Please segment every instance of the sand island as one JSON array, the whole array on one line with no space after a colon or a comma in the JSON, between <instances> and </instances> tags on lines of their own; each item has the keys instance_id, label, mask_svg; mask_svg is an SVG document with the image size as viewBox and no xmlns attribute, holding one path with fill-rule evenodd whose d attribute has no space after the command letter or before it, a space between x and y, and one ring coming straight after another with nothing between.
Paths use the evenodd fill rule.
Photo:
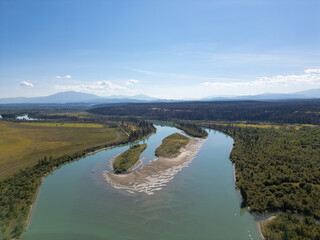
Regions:
<instances>
[{"instance_id":1,"label":"sand island","mask_svg":"<svg viewBox=\"0 0 320 240\"><path fill-rule=\"evenodd\" d=\"M171 180L172 180L174 175L189 164L199 150L204 140L205 139L187 137L179 133L175 133L165 138L164 138L160 146L157 148L155 153L158 158L149 164L142 167L141 169L123 174L118 174L105 171L104 175L107 181L112 184L115 188L124 189L135 192L144 192L148 194L153 194L153 192L159 190Z\"/></svg>"}]
</instances>

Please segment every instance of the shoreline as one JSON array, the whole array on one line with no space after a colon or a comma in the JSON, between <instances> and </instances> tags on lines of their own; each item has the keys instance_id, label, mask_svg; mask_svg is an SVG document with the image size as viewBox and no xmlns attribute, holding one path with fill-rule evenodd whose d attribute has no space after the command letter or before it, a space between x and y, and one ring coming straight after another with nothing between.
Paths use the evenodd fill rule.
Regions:
<instances>
[{"instance_id":1,"label":"shoreline","mask_svg":"<svg viewBox=\"0 0 320 240\"><path fill-rule=\"evenodd\" d=\"M233 171L233 175L235 185L236 183L236 172L235 163L232 163ZM237 186L236 187L237 189Z\"/></svg>"},{"instance_id":2,"label":"shoreline","mask_svg":"<svg viewBox=\"0 0 320 240\"><path fill-rule=\"evenodd\" d=\"M123 145L129 144L132 142L128 142L126 143L115 144L107 147L103 147L87 153L83 156L78 158L76 158L69 162L66 162L62 164L59 166L53 168L51 172L48 173L43 176L40 182L40 184L37 190L31 205L30 204L30 209L26 220L24 230L22 234L18 237L11 240L17 240L22 239L23 236L27 229L30 224L33 210L40 190L40 188L45 178L55 170L60 167L61 167L66 164L71 163L77 159L79 159L92 155L101 151L109 149ZM147 138L156 133L156 131L153 132L145 136L140 139L135 140L134 142L143 140L143 139Z\"/></svg>"},{"instance_id":3,"label":"shoreline","mask_svg":"<svg viewBox=\"0 0 320 240\"><path fill-rule=\"evenodd\" d=\"M264 220L258 221L256 223L258 230L260 236L262 240L265 240L266 239L264 235L265 233L265 228L267 224L273 220L276 216L272 216Z\"/></svg>"},{"instance_id":4,"label":"shoreline","mask_svg":"<svg viewBox=\"0 0 320 240\"><path fill-rule=\"evenodd\" d=\"M270 217L264 220L260 220L260 221L255 220L255 223L261 240L266 240L265 236L264 235L265 228L268 223L273 220L276 216L270 216ZM237 185L236 170L236 166L234 162L232 162L232 160L229 154L229 160L231 161L233 170L233 178L236 190L240 195L240 196L242 200L242 196L240 191ZM236 140L231 136L228 134L224 132L219 130L213 129L213 130L222 132L223 133L227 135L233 139L234 142ZM250 211L250 207L246 207L246 208L249 214L250 213L253 217L254 213ZM234 147L234 145L231 149L230 153L230 155L232 151Z\"/></svg>"},{"instance_id":5,"label":"shoreline","mask_svg":"<svg viewBox=\"0 0 320 240\"><path fill-rule=\"evenodd\" d=\"M26 223L24 231L25 232L29 225L30 225L32 213L38 196L40 189L41 186L45 178L55 170L60 167L61 167L65 164L72 163L75 159L70 162L67 162L63 164L60 166L53 168L51 172L48 173L43 176L40 182L40 184L37 190L33 201L30 207L30 209L29 213L27 217ZM109 149L115 146L110 146L108 147L104 147L100 149L98 149L92 152L90 152L86 154L82 157L80 158L86 157L101 151ZM23 235L23 234L17 238L13 239L13 240L17 239L18 240L19 238L20 240Z\"/></svg>"},{"instance_id":6,"label":"shoreline","mask_svg":"<svg viewBox=\"0 0 320 240\"><path fill-rule=\"evenodd\" d=\"M114 188L119 189L124 189L130 192L143 192L149 195L153 194L154 192L162 189L167 183L173 179L174 175L180 171L189 164L198 152L203 143L206 139L194 138L190 138L190 141L185 148L182 148L179 155L174 158L170 158L160 157L156 159L150 163L144 166L140 169L123 174L116 174L106 171L105 170L103 174L107 182L109 182Z\"/></svg>"}]
</instances>

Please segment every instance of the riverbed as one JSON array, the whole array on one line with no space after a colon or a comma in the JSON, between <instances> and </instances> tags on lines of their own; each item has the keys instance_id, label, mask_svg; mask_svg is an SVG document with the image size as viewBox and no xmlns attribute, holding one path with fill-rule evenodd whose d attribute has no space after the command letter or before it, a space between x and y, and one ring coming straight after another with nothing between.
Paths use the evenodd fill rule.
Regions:
<instances>
[{"instance_id":1,"label":"riverbed","mask_svg":"<svg viewBox=\"0 0 320 240\"><path fill-rule=\"evenodd\" d=\"M210 130L208 138L203 144L193 160L184 168L174 176L172 180L150 195L143 193L126 191L125 189L116 189L104 179L103 171L110 171L110 159L129 148L130 144L101 151L61 167L48 176L42 183L31 217L30 223L23 237L24 240L74 240L100 240L104 239L121 240L173 239L178 240L206 240L210 239L225 240L260 239L258 231L253 216L244 209L240 208L241 199L239 193L235 188L232 163L228 158L233 145L233 140L222 133ZM156 125L157 133L142 141L149 145L141 156L144 165L156 159L154 152L164 137L178 131L173 127Z\"/></svg>"}]
</instances>

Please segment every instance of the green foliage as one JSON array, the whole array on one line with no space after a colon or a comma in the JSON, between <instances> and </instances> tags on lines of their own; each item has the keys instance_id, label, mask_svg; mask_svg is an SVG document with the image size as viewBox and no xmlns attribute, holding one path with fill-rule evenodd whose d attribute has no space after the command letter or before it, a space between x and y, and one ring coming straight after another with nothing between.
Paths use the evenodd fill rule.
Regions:
<instances>
[{"instance_id":1,"label":"green foliage","mask_svg":"<svg viewBox=\"0 0 320 240\"><path fill-rule=\"evenodd\" d=\"M188 144L189 140L189 138L185 136L178 133L175 133L171 135L163 139L163 140L160 146L156 149L155 154L155 155L161 157L159 156L171 158L178 156L180 153L180 149L184 147Z\"/></svg>"},{"instance_id":2,"label":"green foliage","mask_svg":"<svg viewBox=\"0 0 320 240\"><path fill-rule=\"evenodd\" d=\"M301 221L305 219L314 219L314 221L301 222L295 223L295 217L282 217L276 218L284 225L283 229L278 231L275 224L271 224L269 230L273 232L272 239L285 239L280 237L290 236L286 239L319 239L317 238L309 238L311 232L316 232L315 228L320 228L319 224L315 224L315 220L320 221L320 127L309 128L305 127L298 130L294 129L284 128L275 129L269 128L241 128L230 125L226 126L216 125L211 125L212 128L223 131L232 136L235 140L234 146L230 156L232 161L235 165L236 173L237 185L243 197L243 207L250 207L251 211L259 213L280 211L293 214L297 214L301 216ZM297 231L299 227L307 232ZM291 236L297 236L301 238L291 238ZM308 228L304 227L308 224Z\"/></svg>"},{"instance_id":3,"label":"green foliage","mask_svg":"<svg viewBox=\"0 0 320 240\"><path fill-rule=\"evenodd\" d=\"M168 120L189 120L234 121L248 121L265 122L288 123L313 124L320 124L320 99L313 99L311 100L281 101L277 102L247 101L229 101L195 102L175 102L131 103L116 105L99 106L88 110L90 113L107 115L110 116L139 116L147 119Z\"/></svg>"},{"instance_id":4,"label":"green foliage","mask_svg":"<svg viewBox=\"0 0 320 240\"><path fill-rule=\"evenodd\" d=\"M113 164L113 168L115 172L116 173L120 173L127 172L139 159L142 152L146 149L147 145L148 144L141 144L143 145L138 144L131 147L131 148L117 156L114 161Z\"/></svg>"},{"instance_id":5,"label":"green foliage","mask_svg":"<svg viewBox=\"0 0 320 240\"><path fill-rule=\"evenodd\" d=\"M189 135L193 137L204 138L208 136L208 133L200 127L194 124L180 123L175 123L174 126L175 127L183 131Z\"/></svg>"},{"instance_id":6,"label":"green foliage","mask_svg":"<svg viewBox=\"0 0 320 240\"><path fill-rule=\"evenodd\" d=\"M288 239L293 240L308 240L312 239L319 240L320 238L320 226L316 219L312 217L303 217L295 215L285 213L281 213L274 219L268 224L265 230L267 239L278 240Z\"/></svg>"},{"instance_id":7,"label":"green foliage","mask_svg":"<svg viewBox=\"0 0 320 240\"><path fill-rule=\"evenodd\" d=\"M0 182L0 240L6 240L20 237L24 230L30 210L31 206L35 199L37 191L43 178L57 167L82 157L89 153L93 152L99 149L127 143L130 141L128 136L127 138L114 138L113 141L108 141L105 145L94 146L75 153L61 156L56 158L48 157L44 157L38 160L37 164L31 167L25 168L1 181ZM142 123L136 120L131 122L123 122L122 125L133 127L139 131L143 131L147 133L154 131L154 125ZM140 123L142 127L139 127ZM143 137L141 134L139 137Z\"/></svg>"},{"instance_id":8,"label":"green foliage","mask_svg":"<svg viewBox=\"0 0 320 240\"><path fill-rule=\"evenodd\" d=\"M137 128L139 129L131 130L129 136L129 141L134 141L144 136L149 135L155 132L156 130L156 129L151 122L143 121L141 121L135 120L139 122L137 122ZM131 121L133 121L132 119Z\"/></svg>"}]
</instances>

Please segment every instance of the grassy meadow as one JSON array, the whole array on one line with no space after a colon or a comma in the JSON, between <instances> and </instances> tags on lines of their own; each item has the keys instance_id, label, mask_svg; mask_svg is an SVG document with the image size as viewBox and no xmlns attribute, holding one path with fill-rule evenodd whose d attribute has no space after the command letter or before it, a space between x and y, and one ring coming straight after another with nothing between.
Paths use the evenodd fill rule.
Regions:
<instances>
[{"instance_id":1,"label":"grassy meadow","mask_svg":"<svg viewBox=\"0 0 320 240\"><path fill-rule=\"evenodd\" d=\"M178 156L180 152L180 149L184 147L188 144L189 140L189 138L185 136L178 133L175 133L163 139L162 143L161 144L156 150L155 152L156 156L162 157L166 157L171 158Z\"/></svg>"},{"instance_id":2,"label":"grassy meadow","mask_svg":"<svg viewBox=\"0 0 320 240\"><path fill-rule=\"evenodd\" d=\"M0 179L3 179L23 168L28 166L32 166L37 163L38 159L42 158L46 156L55 158L67 154L71 154L82 150L88 148L123 140L127 137L125 133L118 128L111 128L103 124L87 123L74 123L20 122L14 122L0 121L0 153Z\"/></svg>"}]
</instances>

